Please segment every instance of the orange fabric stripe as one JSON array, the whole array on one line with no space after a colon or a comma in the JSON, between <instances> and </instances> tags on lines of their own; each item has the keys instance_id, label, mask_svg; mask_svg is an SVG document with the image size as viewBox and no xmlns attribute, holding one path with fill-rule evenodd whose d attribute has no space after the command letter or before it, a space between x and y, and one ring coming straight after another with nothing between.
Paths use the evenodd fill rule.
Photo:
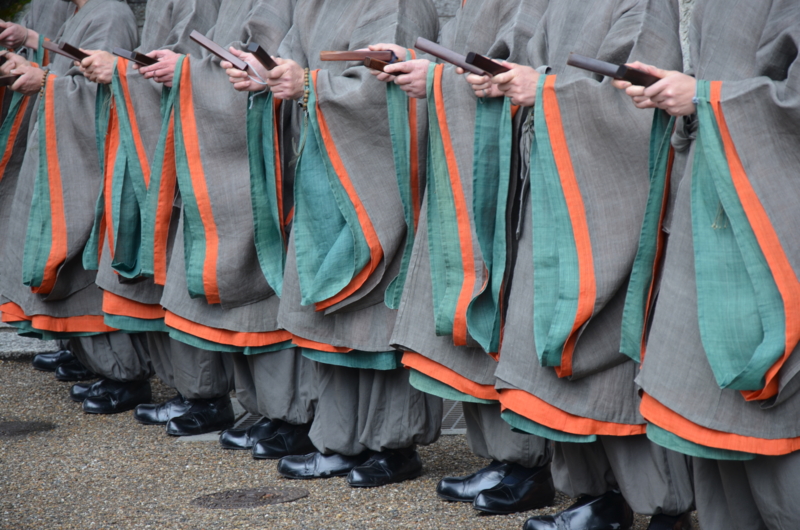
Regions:
<instances>
[{"instance_id":1,"label":"orange fabric stripe","mask_svg":"<svg viewBox=\"0 0 800 530\"><path fill-rule=\"evenodd\" d=\"M491 400L498 401L501 396L493 386L487 385L482 385L462 376L449 368L417 353L413 352L405 352L401 361L404 366L418 371L451 387L461 392L480 399Z\"/></svg>"},{"instance_id":2,"label":"orange fabric stripe","mask_svg":"<svg viewBox=\"0 0 800 530\"><path fill-rule=\"evenodd\" d=\"M117 102L112 99L110 109L104 156L104 213L100 228L105 228L110 252L110 256L113 260L115 248L115 238L113 220L113 197L112 190L113 184L114 168L116 164L116 158L119 151L120 141L120 134L117 110ZM103 249L102 238L98 247L98 262L99 264Z\"/></svg>"},{"instance_id":3,"label":"orange fabric stripe","mask_svg":"<svg viewBox=\"0 0 800 530\"><path fill-rule=\"evenodd\" d=\"M63 192L58 154L57 134L55 118L55 84L53 80L56 76L50 73L45 91L45 132L49 183L51 214L51 248L45 268L42 284L38 287L31 288L32 292L38 294L46 294L51 292L55 284L59 267L67 260L67 231L63 198Z\"/></svg>"},{"instance_id":4,"label":"orange fabric stripe","mask_svg":"<svg viewBox=\"0 0 800 530\"><path fill-rule=\"evenodd\" d=\"M22 102L13 123L8 139L5 152L0 160L0 181L2 181L7 167L13 153L15 143L22 125L28 106L30 103L30 97L25 97ZM3 97L4 93L0 97L0 101Z\"/></svg>"},{"instance_id":5,"label":"orange fabric stripe","mask_svg":"<svg viewBox=\"0 0 800 530\"><path fill-rule=\"evenodd\" d=\"M12 302L0 306L0 309L3 313L3 322L12 322L29 321L35 330L46 331L57 333L100 333L117 331L116 329L106 326L103 321L103 316L90 315L60 318L43 315L37 315L29 316L25 314L21 307Z\"/></svg>"},{"instance_id":6,"label":"orange fabric stripe","mask_svg":"<svg viewBox=\"0 0 800 530\"><path fill-rule=\"evenodd\" d=\"M238 332L224 329L205 326L185 319L167 310L165 314L165 321L166 325L182 332L216 343L239 347L262 347L280 343L292 339L291 333L283 330L268 332Z\"/></svg>"},{"instance_id":7,"label":"orange fabric stripe","mask_svg":"<svg viewBox=\"0 0 800 530\"><path fill-rule=\"evenodd\" d=\"M592 248L585 207L579 186L574 171L555 89L556 76L547 76L543 91L543 105L554 156L571 221L577 252L579 271L579 298L574 325L562 352L561 366L555 369L559 377L566 377L572 375L572 357L579 330L592 315L596 298L596 280L594 274Z\"/></svg>"},{"instance_id":8,"label":"orange fabric stripe","mask_svg":"<svg viewBox=\"0 0 800 530\"><path fill-rule=\"evenodd\" d=\"M757 454L773 456L783 455L800 450L800 438L776 439L762 439L714 430L694 423L668 408L648 394L644 392L639 410L648 421L680 437L692 442L708 447Z\"/></svg>"},{"instance_id":9,"label":"orange fabric stripe","mask_svg":"<svg viewBox=\"0 0 800 530\"><path fill-rule=\"evenodd\" d=\"M158 304L146 304L131 300L115 294L109 291L104 291L102 309L104 313L114 315L125 316L139 319L152 320L163 319L166 311Z\"/></svg>"},{"instance_id":10,"label":"orange fabric stripe","mask_svg":"<svg viewBox=\"0 0 800 530\"><path fill-rule=\"evenodd\" d=\"M292 207L289 212L284 223L284 226L288 226L292 221L295 213L295 209L296 208Z\"/></svg>"},{"instance_id":11,"label":"orange fabric stripe","mask_svg":"<svg viewBox=\"0 0 800 530\"><path fill-rule=\"evenodd\" d=\"M644 322L641 339L640 360L641 365L644 360L646 352L646 331L652 308L653 297L655 292L657 277L663 256L666 239L662 227L666 216L670 193L671 177L675 155L674 149L670 146L661 210L658 227L657 246L656 253L652 269L652 278L648 293L645 309Z\"/></svg>"},{"instance_id":12,"label":"orange fabric stripe","mask_svg":"<svg viewBox=\"0 0 800 530\"><path fill-rule=\"evenodd\" d=\"M348 353L353 351L353 348L339 347L335 346L310 340L294 335L292 337L292 343L296 346L325 352L336 353Z\"/></svg>"},{"instance_id":13,"label":"orange fabric stripe","mask_svg":"<svg viewBox=\"0 0 800 530\"><path fill-rule=\"evenodd\" d=\"M118 64L117 69L119 76L121 89L124 95L127 112L137 153L141 166L144 177L146 187L149 187L151 173L149 160L143 144L135 112L130 94L127 76L128 60L117 57Z\"/></svg>"},{"instance_id":14,"label":"orange fabric stripe","mask_svg":"<svg viewBox=\"0 0 800 530\"><path fill-rule=\"evenodd\" d=\"M275 168L276 190L278 213L278 219L281 224L282 231L281 235L284 239L284 243L286 243L284 236L286 227L289 221L284 216L283 191L282 172L281 154L279 134L279 129L280 109L282 100L274 99L273 133L274 145L274 162Z\"/></svg>"},{"instance_id":15,"label":"orange fabric stripe","mask_svg":"<svg viewBox=\"0 0 800 530\"><path fill-rule=\"evenodd\" d=\"M173 211L177 178L174 143L174 110L168 127L158 199L156 210L154 245L153 253L154 259L154 282L159 285L165 285L167 272L167 256L169 232Z\"/></svg>"},{"instance_id":16,"label":"orange fabric stripe","mask_svg":"<svg viewBox=\"0 0 800 530\"><path fill-rule=\"evenodd\" d=\"M462 266L464 278L456 306L453 327L453 341L456 346L465 346L467 342L467 323L466 312L471 301L476 281L476 274L474 268L474 255L471 226L468 209L461 185L461 180L449 130L442 88L442 76L445 65L441 64L435 67L434 82L434 91L437 114L454 202L458 227L459 241L462 257Z\"/></svg>"},{"instance_id":17,"label":"orange fabric stripe","mask_svg":"<svg viewBox=\"0 0 800 530\"><path fill-rule=\"evenodd\" d=\"M751 184L739 156L726 122L721 103L722 81L711 82L710 99L718 124L735 189L772 273L783 300L786 326L786 334L784 355L767 371L765 388L758 391L741 391L747 401L768 399L778 394L778 372L791 354L800 339L800 284L768 215Z\"/></svg>"},{"instance_id":18,"label":"orange fabric stripe","mask_svg":"<svg viewBox=\"0 0 800 530\"><path fill-rule=\"evenodd\" d=\"M314 305L317 311L326 309L340 302L357 291L377 268L383 257L383 250L373 225L355 189L334 142L317 99L316 106L316 113L321 135L329 158L338 177L353 205L363 232L370 250L370 262L363 270L359 272L347 286L335 296ZM313 70L312 79L315 89L319 70Z\"/></svg>"},{"instance_id":19,"label":"orange fabric stripe","mask_svg":"<svg viewBox=\"0 0 800 530\"><path fill-rule=\"evenodd\" d=\"M571 414L556 407L527 392L520 390L509 389L500 391L500 399L503 410L508 409L546 427L563 432L580 435L632 436L646 433L646 425L626 424L600 421Z\"/></svg>"},{"instance_id":20,"label":"orange fabric stripe","mask_svg":"<svg viewBox=\"0 0 800 530\"><path fill-rule=\"evenodd\" d=\"M209 304L217 304L221 303L217 281L217 264L219 248L219 240L210 198L207 187L200 148L193 102L193 90L189 56L183 62L183 73L181 82L180 99L182 124L185 148L196 200L206 237L206 243L203 278L205 296Z\"/></svg>"},{"instance_id":21,"label":"orange fabric stripe","mask_svg":"<svg viewBox=\"0 0 800 530\"><path fill-rule=\"evenodd\" d=\"M409 114L410 148L410 176L411 198L413 210L414 228L416 232L420 215L421 207L421 193L419 169L418 120L418 102L416 98L408 98L409 104L408 110ZM416 59L416 50L409 50L412 60Z\"/></svg>"}]
</instances>

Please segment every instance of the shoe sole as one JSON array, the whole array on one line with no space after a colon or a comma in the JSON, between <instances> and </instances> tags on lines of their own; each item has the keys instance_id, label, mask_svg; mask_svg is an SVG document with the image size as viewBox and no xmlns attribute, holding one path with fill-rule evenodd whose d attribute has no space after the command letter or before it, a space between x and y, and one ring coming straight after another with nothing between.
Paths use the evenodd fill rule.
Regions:
<instances>
[{"instance_id":1,"label":"shoe sole","mask_svg":"<svg viewBox=\"0 0 800 530\"><path fill-rule=\"evenodd\" d=\"M166 425L167 422L158 422L144 421L134 417L134 418L138 423L142 425L155 426L162 426Z\"/></svg>"},{"instance_id":2,"label":"shoe sole","mask_svg":"<svg viewBox=\"0 0 800 530\"><path fill-rule=\"evenodd\" d=\"M221 449L222 448L228 450L247 450L251 451L252 449L252 445L248 447L237 446L227 445L220 442Z\"/></svg>"},{"instance_id":3,"label":"shoe sole","mask_svg":"<svg viewBox=\"0 0 800 530\"><path fill-rule=\"evenodd\" d=\"M449 502L464 502L462 503L470 502L470 503L474 501L474 498L468 499L459 498L447 496L437 492L436 495L441 499L445 500Z\"/></svg>"},{"instance_id":4,"label":"shoe sole","mask_svg":"<svg viewBox=\"0 0 800 530\"><path fill-rule=\"evenodd\" d=\"M226 424L210 427L207 429L195 432L174 433L167 430L166 433L171 436L178 437L191 436L195 436L217 432L220 432L233 426L233 423L229 424Z\"/></svg>"},{"instance_id":5,"label":"shoe sole","mask_svg":"<svg viewBox=\"0 0 800 530\"><path fill-rule=\"evenodd\" d=\"M479 512L494 515L508 515L546 508L554 505L555 496L551 499L542 504L535 505L528 507L526 507L511 511L505 511L491 510L477 507L473 505L474 509Z\"/></svg>"}]
</instances>

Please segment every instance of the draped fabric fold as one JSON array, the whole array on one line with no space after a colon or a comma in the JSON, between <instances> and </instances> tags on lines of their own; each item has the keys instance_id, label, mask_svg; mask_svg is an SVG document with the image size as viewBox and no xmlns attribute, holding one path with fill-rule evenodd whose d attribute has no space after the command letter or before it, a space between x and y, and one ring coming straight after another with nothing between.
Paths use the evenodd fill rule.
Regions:
<instances>
[{"instance_id":1,"label":"draped fabric fold","mask_svg":"<svg viewBox=\"0 0 800 530\"><path fill-rule=\"evenodd\" d=\"M279 297L281 293L288 241L286 236L289 220L284 210L284 197L282 167L280 156L278 125L281 101L274 99L270 91L265 94L251 97L247 118L247 130L248 152L250 163L250 178L251 200L253 209L255 245L261 269L270 286Z\"/></svg>"},{"instance_id":2,"label":"draped fabric fold","mask_svg":"<svg viewBox=\"0 0 800 530\"><path fill-rule=\"evenodd\" d=\"M674 154L670 141L676 120L668 116L666 112L657 110L654 114L650 145L650 187L638 247L629 282L623 315L620 351L640 363L644 355L646 340L646 329L655 294L658 267L663 256L665 237L662 228L667 208Z\"/></svg>"}]
</instances>

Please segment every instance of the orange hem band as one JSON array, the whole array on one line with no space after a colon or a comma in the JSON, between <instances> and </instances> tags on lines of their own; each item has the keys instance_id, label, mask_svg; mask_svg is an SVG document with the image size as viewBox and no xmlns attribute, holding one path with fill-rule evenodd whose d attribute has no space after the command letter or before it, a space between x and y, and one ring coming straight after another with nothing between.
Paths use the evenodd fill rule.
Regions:
<instances>
[{"instance_id":1,"label":"orange hem band","mask_svg":"<svg viewBox=\"0 0 800 530\"><path fill-rule=\"evenodd\" d=\"M572 434L581 435L630 436L645 434L646 430L646 424L625 424L601 421L571 414L556 407L525 391L512 389L500 390L500 401L503 410L508 409L548 428Z\"/></svg>"},{"instance_id":2,"label":"orange hem band","mask_svg":"<svg viewBox=\"0 0 800 530\"><path fill-rule=\"evenodd\" d=\"M500 400L500 395L493 386L479 384L461 375L441 364L431 360L415 352L404 352L401 362L405 367L414 369L453 388L458 391L480 399L496 401Z\"/></svg>"},{"instance_id":3,"label":"orange hem band","mask_svg":"<svg viewBox=\"0 0 800 530\"><path fill-rule=\"evenodd\" d=\"M211 342L238 347L261 347L273 345L290 340L292 336L289 332L282 330L267 332L239 332L223 329L210 327L187 320L167 310L165 314L165 325L188 334Z\"/></svg>"}]
</instances>

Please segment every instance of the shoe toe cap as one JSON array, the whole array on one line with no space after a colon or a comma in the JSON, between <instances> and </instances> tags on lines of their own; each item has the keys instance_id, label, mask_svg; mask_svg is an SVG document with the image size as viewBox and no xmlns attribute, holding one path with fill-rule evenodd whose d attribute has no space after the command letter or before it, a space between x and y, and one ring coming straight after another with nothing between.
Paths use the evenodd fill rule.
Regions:
<instances>
[{"instance_id":1,"label":"shoe toe cap","mask_svg":"<svg viewBox=\"0 0 800 530\"><path fill-rule=\"evenodd\" d=\"M557 530L558 526L554 517L549 515L547 516L542 516L529 518L523 525L523 530Z\"/></svg>"}]
</instances>

